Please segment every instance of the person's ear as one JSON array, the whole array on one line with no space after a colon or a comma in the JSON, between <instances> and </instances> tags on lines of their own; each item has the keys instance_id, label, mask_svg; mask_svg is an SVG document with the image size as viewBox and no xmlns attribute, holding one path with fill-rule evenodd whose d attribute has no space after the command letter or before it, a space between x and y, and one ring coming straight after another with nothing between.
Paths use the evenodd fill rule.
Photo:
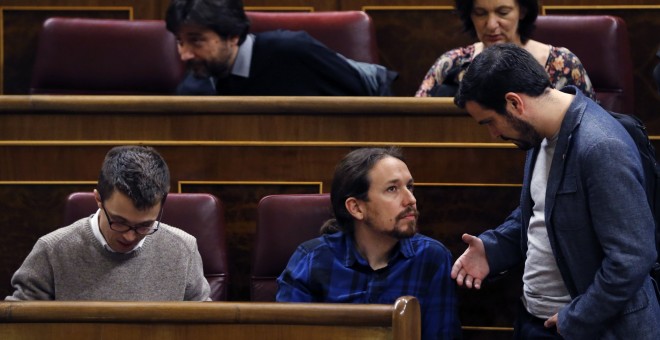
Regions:
<instances>
[{"instance_id":1,"label":"person's ear","mask_svg":"<svg viewBox=\"0 0 660 340\"><path fill-rule=\"evenodd\" d=\"M353 197L349 197L345 202L345 206L348 212L352 215L355 220L360 220L360 221L364 219L364 210L359 200Z\"/></svg>"},{"instance_id":2,"label":"person's ear","mask_svg":"<svg viewBox=\"0 0 660 340\"><path fill-rule=\"evenodd\" d=\"M521 96L513 92L509 92L505 94L506 107L507 111L515 115L522 115L524 112L524 102Z\"/></svg>"},{"instance_id":3,"label":"person's ear","mask_svg":"<svg viewBox=\"0 0 660 340\"><path fill-rule=\"evenodd\" d=\"M94 189L93 191L95 200L99 209L102 208L102 204L101 197L97 189Z\"/></svg>"}]
</instances>

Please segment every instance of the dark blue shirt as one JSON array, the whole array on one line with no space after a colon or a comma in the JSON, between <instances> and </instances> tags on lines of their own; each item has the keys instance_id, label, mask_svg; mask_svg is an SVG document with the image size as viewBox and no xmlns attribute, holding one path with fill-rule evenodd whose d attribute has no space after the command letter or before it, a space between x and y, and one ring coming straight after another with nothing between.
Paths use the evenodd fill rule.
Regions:
<instances>
[{"instance_id":1,"label":"dark blue shirt","mask_svg":"<svg viewBox=\"0 0 660 340\"><path fill-rule=\"evenodd\" d=\"M420 302L422 321L422 339L448 339L460 337L460 326L457 313L457 301L454 282L450 276L452 261L451 253L438 241L419 234L399 242L393 250L387 266L374 271L356 249L352 236L339 232L332 234L327 234L301 244L291 258L286 268L278 279L279 287L276 298L279 302L322 302L392 304L398 297L408 295L415 296Z\"/></svg>"}]
</instances>

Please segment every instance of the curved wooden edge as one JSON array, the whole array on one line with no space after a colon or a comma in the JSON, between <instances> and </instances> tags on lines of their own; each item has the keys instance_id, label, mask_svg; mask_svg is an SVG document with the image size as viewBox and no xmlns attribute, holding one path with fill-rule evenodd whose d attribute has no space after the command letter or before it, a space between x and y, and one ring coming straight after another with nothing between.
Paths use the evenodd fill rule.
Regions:
<instances>
[{"instance_id":1,"label":"curved wooden edge","mask_svg":"<svg viewBox=\"0 0 660 340\"><path fill-rule=\"evenodd\" d=\"M75 301L0 301L0 323L23 322L30 323L47 322L139 323L143 322L156 323L229 323L315 325L388 327L392 325L394 311L397 305L363 304L304 303L291 303L221 302L117 302L113 301L101 302ZM401 317L408 323L409 314L405 312Z\"/></svg>"},{"instance_id":2,"label":"curved wooden edge","mask_svg":"<svg viewBox=\"0 0 660 340\"><path fill-rule=\"evenodd\" d=\"M406 113L439 115L448 114L466 115L465 111L455 106L452 98L375 97L350 97L282 96L278 97L264 96L128 96L106 95L0 95L0 112L14 113L27 111L32 113L57 111L76 112L147 112L170 113L241 113L245 114L282 113L290 113L375 114L381 115Z\"/></svg>"},{"instance_id":3,"label":"curved wooden edge","mask_svg":"<svg viewBox=\"0 0 660 340\"><path fill-rule=\"evenodd\" d=\"M421 315L419 301L414 296L404 296L397 299L394 304L394 312L392 316L393 339L421 339Z\"/></svg>"}]
</instances>

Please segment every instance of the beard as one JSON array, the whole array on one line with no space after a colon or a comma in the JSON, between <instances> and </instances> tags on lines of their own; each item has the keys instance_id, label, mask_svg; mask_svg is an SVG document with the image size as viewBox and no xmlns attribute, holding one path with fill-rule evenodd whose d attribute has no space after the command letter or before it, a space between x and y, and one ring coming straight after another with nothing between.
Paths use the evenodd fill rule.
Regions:
<instances>
[{"instance_id":1,"label":"beard","mask_svg":"<svg viewBox=\"0 0 660 340\"><path fill-rule=\"evenodd\" d=\"M528 123L522 120L517 118L511 113L507 111L505 116L507 120L511 125L513 129L519 133L520 137L516 138L513 138L505 136L501 136L501 140L510 141L516 145L520 149L526 151L536 147L540 145L543 139L543 137Z\"/></svg>"},{"instance_id":2,"label":"beard","mask_svg":"<svg viewBox=\"0 0 660 340\"><path fill-rule=\"evenodd\" d=\"M417 233L417 221L419 213L415 208L409 207L396 216L393 227L387 231L383 231L383 233L396 239L400 240L409 238L413 236ZM365 221L365 224L373 230L377 230L372 218L368 217ZM405 221L403 225L399 225L406 216L412 214L410 213L414 214L415 218L409 221Z\"/></svg>"},{"instance_id":3,"label":"beard","mask_svg":"<svg viewBox=\"0 0 660 340\"><path fill-rule=\"evenodd\" d=\"M212 76L218 78L226 78L229 74L229 66L225 63L220 62L216 61L194 60L189 60L187 63L187 68L191 70L196 77L203 78L211 77Z\"/></svg>"}]
</instances>

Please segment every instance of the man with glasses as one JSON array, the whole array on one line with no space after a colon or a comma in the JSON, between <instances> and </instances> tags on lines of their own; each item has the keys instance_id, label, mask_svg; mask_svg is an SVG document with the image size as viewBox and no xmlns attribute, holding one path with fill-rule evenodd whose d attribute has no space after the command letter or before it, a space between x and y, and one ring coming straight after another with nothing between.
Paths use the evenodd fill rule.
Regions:
<instances>
[{"instance_id":1,"label":"man with glasses","mask_svg":"<svg viewBox=\"0 0 660 340\"><path fill-rule=\"evenodd\" d=\"M136 146L120 146L110 150L106 156L100 173L97 188L94 193L99 210L90 217L83 218L66 227L58 229L40 238L22 265L12 277L11 283L16 291L5 300L63 300L202 301L209 300L210 287L203 274L202 261L194 237L181 230L160 222L164 203L170 187L170 180L168 167L161 155L150 147Z\"/></svg>"}]
</instances>

